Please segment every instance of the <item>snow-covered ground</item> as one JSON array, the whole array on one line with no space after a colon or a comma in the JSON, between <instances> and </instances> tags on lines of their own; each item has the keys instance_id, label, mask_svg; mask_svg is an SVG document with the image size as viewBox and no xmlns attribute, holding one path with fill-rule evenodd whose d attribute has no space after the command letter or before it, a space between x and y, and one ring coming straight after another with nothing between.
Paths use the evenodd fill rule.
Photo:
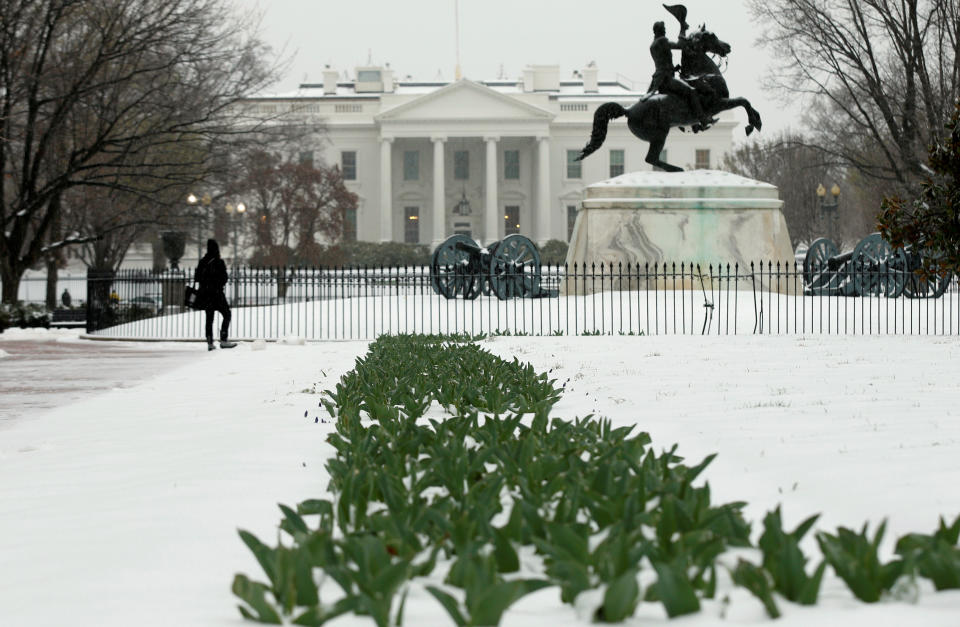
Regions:
<instances>
[{"instance_id":1,"label":"snow-covered ground","mask_svg":"<svg viewBox=\"0 0 960 627\"><path fill-rule=\"evenodd\" d=\"M369 345L363 340L300 345L268 344L262 351L247 343L231 351L207 352L203 344L133 344L139 350L193 354L128 388L112 389L11 420L0 429L0 625L242 625L229 584L237 571L261 580L260 568L235 532L242 527L273 543L280 514L277 505L325 495L328 423L315 423L320 390L331 387ZM744 500L757 537L761 515L780 503L789 529L811 513L821 512L820 530L889 520L887 554L898 534L933 531L940 515L953 519L960 511L960 380L955 375L960 356L960 340L952 337L765 337L494 337L481 344L493 353L526 361L568 386L554 414L566 418L594 413L650 432L657 449L680 443L679 452L694 461L714 451L720 454L705 475L717 501ZM935 593L922 581L919 603L891 602L869 606L855 600L829 568L818 607L803 608L781 601L782 625L960 625L960 591ZM769 623L758 601L722 578L717 601L705 604L702 613L669 622L658 604L642 604L629 624L713 625ZM586 621L550 587L524 598L507 612L503 625L581 625ZM406 625L450 624L439 604L416 582L406 603ZM370 620L345 616L331 624L366 625ZM7 332L0 341L25 341L25 335ZM0 359L0 379L7 375L7 359Z\"/></svg>"},{"instance_id":2,"label":"snow-covered ground","mask_svg":"<svg viewBox=\"0 0 960 627\"><path fill-rule=\"evenodd\" d=\"M10 421L25 417L32 418L45 410L114 388L130 387L164 370L175 367L194 358L193 350L184 344L177 349L144 343L116 342L94 342L78 339L76 331L67 330L11 329L0 336L0 394L0 432Z\"/></svg>"}]
</instances>

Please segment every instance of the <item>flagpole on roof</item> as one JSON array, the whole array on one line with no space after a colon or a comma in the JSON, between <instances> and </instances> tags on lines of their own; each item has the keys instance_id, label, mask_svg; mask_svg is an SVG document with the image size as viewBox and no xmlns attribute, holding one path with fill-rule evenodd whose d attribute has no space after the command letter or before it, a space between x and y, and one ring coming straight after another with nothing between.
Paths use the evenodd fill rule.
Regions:
<instances>
[{"instance_id":1,"label":"flagpole on roof","mask_svg":"<svg viewBox=\"0 0 960 627\"><path fill-rule=\"evenodd\" d=\"M456 57L455 80L460 80L462 76L460 62L460 39L459 16L459 0L454 0L455 8L455 30L456 52Z\"/></svg>"}]
</instances>

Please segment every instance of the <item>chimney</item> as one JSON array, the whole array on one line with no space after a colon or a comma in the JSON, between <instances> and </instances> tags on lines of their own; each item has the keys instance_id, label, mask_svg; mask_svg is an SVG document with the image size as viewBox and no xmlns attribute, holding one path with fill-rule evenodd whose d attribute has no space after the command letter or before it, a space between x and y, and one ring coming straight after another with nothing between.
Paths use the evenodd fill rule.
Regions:
<instances>
[{"instance_id":1,"label":"chimney","mask_svg":"<svg viewBox=\"0 0 960 627\"><path fill-rule=\"evenodd\" d=\"M323 72L323 91L324 95L332 95L336 93L337 89L338 72L336 70L332 70L329 66L326 66Z\"/></svg>"},{"instance_id":2,"label":"chimney","mask_svg":"<svg viewBox=\"0 0 960 627\"><path fill-rule=\"evenodd\" d=\"M585 93L598 93L598 70L595 63L591 61L582 71L583 87Z\"/></svg>"},{"instance_id":3,"label":"chimney","mask_svg":"<svg viewBox=\"0 0 960 627\"><path fill-rule=\"evenodd\" d=\"M523 71L523 92L534 92L534 68L527 66Z\"/></svg>"},{"instance_id":4,"label":"chimney","mask_svg":"<svg viewBox=\"0 0 960 627\"><path fill-rule=\"evenodd\" d=\"M560 74L559 65L532 65L524 69L524 92L537 91L558 91L560 84Z\"/></svg>"},{"instance_id":5,"label":"chimney","mask_svg":"<svg viewBox=\"0 0 960 627\"><path fill-rule=\"evenodd\" d=\"M386 64L382 71L382 75L383 91L387 93L392 93L394 89L393 71L389 64Z\"/></svg>"}]
</instances>

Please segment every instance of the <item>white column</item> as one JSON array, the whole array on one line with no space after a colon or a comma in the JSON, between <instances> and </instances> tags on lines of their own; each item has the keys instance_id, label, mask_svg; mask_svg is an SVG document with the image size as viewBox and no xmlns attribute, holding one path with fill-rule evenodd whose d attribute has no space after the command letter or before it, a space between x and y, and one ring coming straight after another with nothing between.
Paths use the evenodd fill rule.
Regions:
<instances>
[{"instance_id":1,"label":"white column","mask_svg":"<svg viewBox=\"0 0 960 627\"><path fill-rule=\"evenodd\" d=\"M499 230L498 225L503 221L499 219L501 211L499 207L497 183L498 179L497 158L497 147L498 137L486 137L486 175L485 198L485 245L488 245L499 239Z\"/></svg>"},{"instance_id":2,"label":"white column","mask_svg":"<svg viewBox=\"0 0 960 627\"><path fill-rule=\"evenodd\" d=\"M381 137L380 182L380 202L381 236L381 242L389 242L393 240L392 185L392 146L393 138Z\"/></svg>"},{"instance_id":3,"label":"white column","mask_svg":"<svg viewBox=\"0 0 960 627\"><path fill-rule=\"evenodd\" d=\"M433 243L434 248L446 238L445 183L444 161L445 157L445 137L432 137L433 147Z\"/></svg>"},{"instance_id":4,"label":"white column","mask_svg":"<svg viewBox=\"0 0 960 627\"><path fill-rule=\"evenodd\" d=\"M542 246L550 237L550 181L551 177L549 153L549 136L539 136L538 140L539 148L538 162L537 201L537 215L535 223L535 240L538 246Z\"/></svg>"}]
</instances>

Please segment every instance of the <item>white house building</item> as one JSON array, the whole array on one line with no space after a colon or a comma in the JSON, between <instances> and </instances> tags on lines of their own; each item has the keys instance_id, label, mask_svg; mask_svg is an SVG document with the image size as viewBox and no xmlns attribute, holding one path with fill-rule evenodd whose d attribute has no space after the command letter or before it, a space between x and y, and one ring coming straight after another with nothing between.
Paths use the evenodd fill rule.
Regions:
<instances>
[{"instance_id":1,"label":"white house building","mask_svg":"<svg viewBox=\"0 0 960 627\"><path fill-rule=\"evenodd\" d=\"M597 67L586 67L569 80L561 80L559 66L530 66L520 80L421 82L396 80L390 67L356 67L355 80L343 81L336 70L325 70L322 84L304 84L292 94L251 98L245 102L249 112L266 116L296 114L324 127L325 149L317 158L340 165L348 187L360 197L356 214L348 216L348 236L365 241L396 241L435 245L453 233L465 233L484 244L518 231L541 244L550 239L568 240L585 186L630 171L650 169L644 160L649 145L631 135L623 119L612 121L603 147L581 163L573 159L589 139L595 109L604 102L615 101L628 108L644 93L623 80L599 81ZM665 159L684 168L711 169L731 149L735 117L728 112L708 132L696 134L673 131L668 138Z\"/></svg>"}]
</instances>

